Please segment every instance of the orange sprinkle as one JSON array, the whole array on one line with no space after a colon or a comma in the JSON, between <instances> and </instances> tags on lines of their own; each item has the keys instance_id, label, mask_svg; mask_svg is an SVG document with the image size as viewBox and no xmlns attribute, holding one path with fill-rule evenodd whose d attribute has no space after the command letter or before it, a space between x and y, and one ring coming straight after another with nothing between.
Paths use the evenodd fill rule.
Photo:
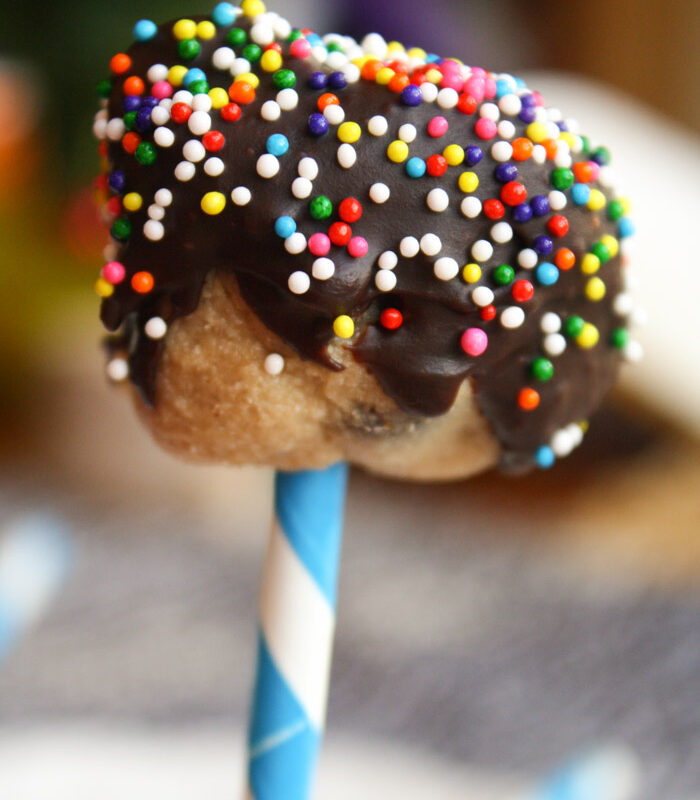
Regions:
<instances>
[{"instance_id":1,"label":"orange sprinkle","mask_svg":"<svg viewBox=\"0 0 700 800\"><path fill-rule=\"evenodd\" d=\"M374 81L376 77L377 72L383 67L383 63L377 59L370 59L362 66L361 71L362 79L370 81Z\"/></svg>"},{"instance_id":2,"label":"orange sprinkle","mask_svg":"<svg viewBox=\"0 0 700 800\"><path fill-rule=\"evenodd\" d=\"M573 171L576 178L579 182L588 183L593 179L593 172L594 170L590 162L579 162L573 165Z\"/></svg>"},{"instance_id":3,"label":"orange sprinkle","mask_svg":"<svg viewBox=\"0 0 700 800\"><path fill-rule=\"evenodd\" d=\"M388 88L393 92L398 94L411 82L406 74L395 74L391 79L388 84Z\"/></svg>"},{"instance_id":4,"label":"orange sprinkle","mask_svg":"<svg viewBox=\"0 0 700 800\"><path fill-rule=\"evenodd\" d=\"M403 62L396 60L388 64L388 67L394 71L394 72L403 74L407 74L408 70L408 66Z\"/></svg>"},{"instance_id":5,"label":"orange sprinkle","mask_svg":"<svg viewBox=\"0 0 700 800\"><path fill-rule=\"evenodd\" d=\"M106 158L108 153L107 144L107 140L100 140L98 148L98 152L101 157Z\"/></svg>"},{"instance_id":6,"label":"orange sprinkle","mask_svg":"<svg viewBox=\"0 0 700 800\"><path fill-rule=\"evenodd\" d=\"M531 411L537 408L540 402L540 396L538 392L530 387L524 387L518 394L518 406L525 411Z\"/></svg>"},{"instance_id":7,"label":"orange sprinkle","mask_svg":"<svg viewBox=\"0 0 700 800\"><path fill-rule=\"evenodd\" d=\"M153 289L154 281L152 274L146 271L141 271L134 274L131 279L131 285L135 292L142 294L148 293Z\"/></svg>"},{"instance_id":8,"label":"orange sprinkle","mask_svg":"<svg viewBox=\"0 0 700 800\"><path fill-rule=\"evenodd\" d=\"M118 74L124 74L131 66L132 60L126 53L117 53L110 59L110 68L113 73Z\"/></svg>"},{"instance_id":9,"label":"orange sprinkle","mask_svg":"<svg viewBox=\"0 0 700 800\"><path fill-rule=\"evenodd\" d=\"M251 103L255 98L255 88L249 83L245 81L236 81L230 86L228 94L232 101L233 101L243 105Z\"/></svg>"},{"instance_id":10,"label":"orange sprinkle","mask_svg":"<svg viewBox=\"0 0 700 800\"><path fill-rule=\"evenodd\" d=\"M577 260L572 250L565 248L560 248L557 252L555 258L555 265L561 270L568 270L572 268Z\"/></svg>"},{"instance_id":11,"label":"orange sprinkle","mask_svg":"<svg viewBox=\"0 0 700 800\"><path fill-rule=\"evenodd\" d=\"M145 85L143 80L137 76L131 76L124 81L123 88L125 95L133 95L138 96L143 94L145 90Z\"/></svg>"},{"instance_id":12,"label":"orange sprinkle","mask_svg":"<svg viewBox=\"0 0 700 800\"><path fill-rule=\"evenodd\" d=\"M541 144L545 147L547 158L550 160L554 159L556 155L557 151L557 141L553 139L546 139Z\"/></svg>"},{"instance_id":13,"label":"orange sprinkle","mask_svg":"<svg viewBox=\"0 0 700 800\"><path fill-rule=\"evenodd\" d=\"M519 137L512 141L513 155L513 159L516 161L525 161L531 157L533 149L533 143L528 137Z\"/></svg>"},{"instance_id":14,"label":"orange sprinkle","mask_svg":"<svg viewBox=\"0 0 700 800\"><path fill-rule=\"evenodd\" d=\"M137 133L133 132L127 132L122 139L122 146L125 151L130 154L134 153L141 142L141 137Z\"/></svg>"},{"instance_id":15,"label":"orange sprinkle","mask_svg":"<svg viewBox=\"0 0 700 800\"><path fill-rule=\"evenodd\" d=\"M318 99L317 104L319 111L323 111L328 105L332 105L339 104L339 99L335 94L331 93L323 93Z\"/></svg>"}]
</instances>

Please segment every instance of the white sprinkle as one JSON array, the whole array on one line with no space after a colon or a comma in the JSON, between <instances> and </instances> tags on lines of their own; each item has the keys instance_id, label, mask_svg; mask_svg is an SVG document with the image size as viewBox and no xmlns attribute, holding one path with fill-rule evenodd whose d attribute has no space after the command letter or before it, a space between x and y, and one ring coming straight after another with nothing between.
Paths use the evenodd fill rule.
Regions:
<instances>
[{"instance_id":1,"label":"white sprinkle","mask_svg":"<svg viewBox=\"0 0 700 800\"><path fill-rule=\"evenodd\" d=\"M144 331L148 338L156 340L161 339L164 337L167 331L167 323L160 317L156 316L149 319L144 326Z\"/></svg>"},{"instance_id":2,"label":"white sprinkle","mask_svg":"<svg viewBox=\"0 0 700 800\"><path fill-rule=\"evenodd\" d=\"M563 115L560 109L556 107L550 107L547 109L549 121L550 120L557 122L562 120Z\"/></svg>"},{"instance_id":3,"label":"white sprinkle","mask_svg":"<svg viewBox=\"0 0 700 800\"><path fill-rule=\"evenodd\" d=\"M580 426L576 423L572 423L566 427L566 429L570 435L575 447L576 447L582 443L584 434Z\"/></svg>"},{"instance_id":4,"label":"white sprinkle","mask_svg":"<svg viewBox=\"0 0 700 800\"><path fill-rule=\"evenodd\" d=\"M292 29L291 25L288 20L276 14L272 22L274 31L277 37L281 39L287 39L291 33Z\"/></svg>"},{"instance_id":5,"label":"white sprinkle","mask_svg":"<svg viewBox=\"0 0 700 800\"><path fill-rule=\"evenodd\" d=\"M163 207L167 207L171 205L173 200L173 194L168 188L162 188L157 190L154 196L154 200L158 205Z\"/></svg>"},{"instance_id":6,"label":"white sprinkle","mask_svg":"<svg viewBox=\"0 0 700 800\"><path fill-rule=\"evenodd\" d=\"M319 173L318 162L313 158L308 156L303 158L299 161L297 170L300 177L306 178L310 181L314 181L317 177Z\"/></svg>"},{"instance_id":7,"label":"white sprinkle","mask_svg":"<svg viewBox=\"0 0 700 800\"><path fill-rule=\"evenodd\" d=\"M295 109L298 105L299 97L295 89L291 88L286 88L277 93L276 101L283 111L288 111Z\"/></svg>"},{"instance_id":8,"label":"white sprinkle","mask_svg":"<svg viewBox=\"0 0 700 800\"><path fill-rule=\"evenodd\" d=\"M347 64L348 60L345 53L336 50L328 53L325 63L332 70L337 71Z\"/></svg>"},{"instance_id":9,"label":"white sprinkle","mask_svg":"<svg viewBox=\"0 0 700 800\"><path fill-rule=\"evenodd\" d=\"M546 312L542 317L540 321L540 327L542 331L547 334L558 333L561 328L561 318L554 312Z\"/></svg>"},{"instance_id":10,"label":"white sprinkle","mask_svg":"<svg viewBox=\"0 0 700 800\"><path fill-rule=\"evenodd\" d=\"M635 327L645 327L648 322L648 313L646 308L637 306L633 309L629 318L631 325Z\"/></svg>"},{"instance_id":11,"label":"white sprinkle","mask_svg":"<svg viewBox=\"0 0 700 800\"><path fill-rule=\"evenodd\" d=\"M490 231L490 236L493 241L497 243L502 244L509 242L513 236L513 230L509 223L502 221L494 224Z\"/></svg>"},{"instance_id":12,"label":"white sprinkle","mask_svg":"<svg viewBox=\"0 0 700 800\"><path fill-rule=\"evenodd\" d=\"M261 118L267 121L277 121L281 115L281 107L275 100L267 100L261 105L260 114Z\"/></svg>"},{"instance_id":13,"label":"white sprinkle","mask_svg":"<svg viewBox=\"0 0 700 800\"><path fill-rule=\"evenodd\" d=\"M409 258L416 256L420 250L420 245L418 240L414 236L403 237L399 245L399 250L402 256Z\"/></svg>"},{"instance_id":14,"label":"white sprinkle","mask_svg":"<svg viewBox=\"0 0 700 800\"><path fill-rule=\"evenodd\" d=\"M93 125L93 134L97 139L102 140L106 138L108 121L105 115L99 116L103 112L99 112L95 117Z\"/></svg>"},{"instance_id":15,"label":"white sprinkle","mask_svg":"<svg viewBox=\"0 0 700 800\"><path fill-rule=\"evenodd\" d=\"M509 143L505 141L498 141L491 146L491 157L498 162L506 162L512 157L513 149Z\"/></svg>"},{"instance_id":16,"label":"white sprinkle","mask_svg":"<svg viewBox=\"0 0 700 800\"><path fill-rule=\"evenodd\" d=\"M515 94L506 94L500 98L498 105L501 112L510 116L515 116L522 110L522 104L520 98Z\"/></svg>"},{"instance_id":17,"label":"white sprinkle","mask_svg":"<svg viewBox=\"0 0 700 800\"><path fill-rule=\"evenodd\" d=\"M291 292L298 295L306 293L310 287L310 279L307 273L300 271L295 271L288 277L288 287Z\"/></svg>"},{"instance_id":18,"label":"white sprinkle","mask_svg":"<svg viewBox=\"0 0 700 800\"><path fill-rule=\"evenodd\" d=\"M212 101L209 95L204 93L200 93L193 97L192 106L195 111L209 112L212 107Z\"/></svg>"},{"instance_id":19,"label":"white sprinkle","mask_svg":"<svg viewBox=\"0 0 700 800\"><path fill-rule=\"evenodd\" d=\"M644 354L642 345L637 340L630 340L623 349L623 356L628 363L638 363L643 358Z\"/></svg>"},{"instance_id":20,"label":"white sprinkle","mask_svg":"<svg viewBox=\"0 0 700 800\"><path fill-rule=\"evenodd\" d=\"M519 266L525 269L534 269L538 261L538 255L534 249L530 248L525 248L519 251L517 258Z\"/></svg>"},{"instance_id":21,"label":"white sprinkle","mask_svg":"<svg viewBox=\"0 0 700 800\"><path fill-rule=\"evenodd\" d=\"M322 257L317 259L313 262L312 269L312 276L318 280L328 280L334 275L335 269L335 264L330 258Z\"/></svg>"},{"instance_id":22,"label":"white sprinkle","mask_svg":"<svg viewBox=\"0 0 700 800\"><path fill-rule=\"evenodd\" d=\"M613 301L613 311L619 316L625 317L629 315L634 308L634 302L632 296L625 292L617 294Z\"/></svg>"},{"instance_id":23,"label":"white sprinkle","mask_svg":"<svg viewBox=\"0 0 700 800\"><path fill-rule=\"evenodd\" d=\"M426 204L430 210L436 213L442 213L449 207L449 197L446 191L441 188L434 188L426 195Z\"/></svg>"},{"instance_id":24,"label":"white sprinkle","mask_svg":"<svg viewBox=\"0 0 700 800\"><path fill-rule=\"evenodd\" d=\"M472 219L478 217L482 209L482 203L476 196L467 196L462 201L460 207L462 214L466 217Z\"/></svg>"},{"instance_id":25,"label":"white sprinkle","mask_svg":"<svg viewBox=\"0 0 700 800\"><path fill-rule=\"evenodd\" d=\"M188 120L188 129L195 135L200 136L208 132L211 128L211 116L205 111L200 110L196 111L193 111Z\"/></svg>"},{"instance_id":26,"label":"white sprinkle","mask_svg":"<svg viewBox=\"0 0 700 800\"><path fill-rule=\"evenodd\" d=\"M158 105L159 107L163 108L170 113L171 108L173 104L173 101L171 97L161 99Z\"/></svg>"},{"instance_id":27,"label":"white sprinkle","mask_svg":"<svg viewBox=\"0 0 700 800\"><path fill-rule=\"evenodd\" d=\"M177 179L182 182L186 182L190 180L195 176L196 170L195 165L189 161L182 161L175 167L174 174Z\"/></svg>"},{"instance_id":28,"label":"white sprinkle","mask_svg":"<svg viewBox=\"0 0 700 800\"><path fill-rule=\"evenodd\" d=\"M344 74L347 81L350 84L356 83L360 80L361 74L360 68L355 64L349 61L342 69L343 74Z\"/></svg>"},{"instance_id":29,"label":"white sprinkle","mask_svg":"<svg viewBox=\"0 0 700 800\"><path fill-rule=\"evenodd\" d=\"M339 104L328 104L323 111L323 115L331 125L338 125L342 123L345 117L344 109Z\"/></svg>"},{"instance_id":30,"label":"white sprinkle","mask_svg":"<svg viewBox=\"0 0 700 800\"><path fill-rule=\"evenodd\" d=\"M159 63L151 65L147 72L147 78L149 82L154 83L161 81L166 80L168 75L168 69L166 65Z\"/></svg>"},{"instance_id":31,"label":"white sprinkle","mask_svg":"<svg viewBox=\"0 0 700 800\"><path fill-rule=\"evenodd\" d=\"M206 174L212 177L217 177L223 173L225 166L223 160L218 157L209 157L204 163L203 167Z\"/></svg>"},{"instance_id":32,"label":"white sprinkle","mask_svg":"<svg viewBox=\"0 0 700 800\"><path fill-rule=\"evenodd\" d=\"M216 69L223 70L229 70L231 67L235 59L235 53L230 47L222 46L215 50L212 56L212 64Z\"/></svg>"},{"instance_id":33,"label":"white sprinkle","mask_svg":"<svg viewBox=\"0 0 700 800\"><path fill-rule=\"evenodd\" d=\"M548 199L551 209L557 211L564 209L567 204L567 198L565 194L558 190L551 190L548 195Z\"/></svg>"},{"instance_id":34,"label":"white sprinkle","mask_svg":"<svg viewBox=\"0 0 700 800\"><path fill-rule=\"evenodd\" d=\"M357 159L357 155L354 147L348 143L343 143L338 147L337 154L337 160L340 166L347 170L353 167Z\"/></svg>"},{"instance_id":35,"label":"white sprinkle","mask_svg":"<svg viewBox=\"0 0 700 800\"><path fill-rule=\"evenodd\" d=\"M544 146L540 144L533 145L532 158L534 162L541 165L545 163L547 156L546 150Z\"/></svg>"},{"instance_id":36,"label":"white sprinkle","mask_svg":"<svg viewBox=\"0 0 700 800\"><path fill-rule=\"evenodd\" d=\"M515 135L516 129L514 124L508 120L503 120L498 123L497 128L498 135L505 139L511 139Z\"/></svg>"},{"instance_id":37,"label":"white sprinkle","mask_svg":"<svg viewBox=\"0 0 700 800\"><path fill-rule=\"evenodd\" d=\"M493 246L488 240L482 239L476 241L472 246L471 251L472 257L479 262L486 262L493 255Z\"/></svg>"},{"instance_id":38,"label":"white sprinkle","mask_svg":"<svg viewBox=\"0 0 700 800\"><path fill-rule=\"evenodd\" d=\"M565 337L557 332L549 333L544 337L543 344L543 348L547 355L554 357L561 355L566 349L567 345Z\"/></svg>"},{"instance_id":39,"label":"white sprinkle","mask_svg":"<svg viewBox=\"0 0 700 800\"><path fill-rule=\"evenodd\" d=\"M517 329L522 325L525 319L525 312L520 306L509 306L500 314L500 322L503 327L507 329Z\"/></svg>"},{"instance_id":40,"label":"white sprinkle","mask_svg":"<svg viewBox=\"0 0 700 800\"><path fill-rule=\"evenodd\" d=\"M565 152L558 152L555 156L554 160L554 164L558 167L563 168L570 168L573 162L572 158L570 154Z\"/></svg>"},{"instance_id":41,"label":"white sprinkle","mask_svg":"<svg viewBox=\"0 0 700 800\"><path fill-rule=\"evenodd\" d=\"M271 353L266 356L263 363L264 369L270 376L277 376L284 370L285 362L284 358L279 353Z\"/></svg>"},{"instance_id":42,"label":"white sprinkle","mask_svg":"<svg viewBox=\"0 0 700 800\"><path fill-rule=\"evenodd\" d=\"M459 272L459 265L457 261L450 257L441 257L434 264L433 270L436 277L441 280L446 281L453 279Z\"/></svg>"},{"instance_id":43,"label":"white sprinkle","mask_svg":"<svg viewBox=\"0 0 700 800\"><path fill-rule=\"evenodd\" d=\"M559 141L563 142L563 140L559 140L560 130L556 122L548 119L545 123L547 138L555 141ZM551 110L551 109L547 111L548 116Z\"/></svg>"},{"instance_id":44,"label":"white sprinkle","mask_svg":"<svg viewBox=\"0 0 700 800\"><path fill-rule=\"evenodd\" d=\"M414 124L406 123L401 125L398 131L398 138L406 143L412 143L416 138L417 134L417 130Z\"/></svg>"},{"instance_id":45,"label":"white sprinkle","mask_svg":"<svg viewBox=\"0 0 700 800\"><path fill-rule=\"evenodd\" d=\"M170 112L160 104L152 109L151 114L151 120L154 125L161 126L166 124L170 119Z\"/></svg>"},{"instance_id":46,"label":"white sprinkle","mask_svg":"<svg viewBox=\"0 0 700 800\"><path fill-rule=\"evenodd\" d=\"M321 44L317 44L312 47L311 52L311 59L313 59L320 65L324 64L326 60L328 53L327 48Z\"/></svg>"},{"instance_id":47,"label":"white sprinkle","mask_svg":"<svg viewBox=\"0 0 700 800\"><path fill-rule=\"evenodd\" d=\"M175 140L175 135L173 131L166 127L160 126L155 129L153 135L154 142L160 147L165 148L172 146Z\"/></svg>"},{"instance_id":48,"label":"white sprinkle","mask_svg":"<svg viewBox=\"0 0 700 800\"><path fill-rule=\"evenodd\" d=\"M471 298L475 305L481 307L485 307L491 304L494 299L494 294L492 290L485 286L479 286L472 291Z\"/></svg>"},{"instance_id":49,"label":"white sprinkle","mask_svg":"<svg viewBox=\"0 0 700 800\"><path fill-rule=\"evenodd\" d=\"M260 156L257 161L256 168L257 173L261 178L269 179L278 174L280 167L279 160L274 155L267 153Z\"/></svg>"},{"instance_id":50,"label":"white sprinkle","mask_svg":"<svg viewBox=\"0 0 700 800\"><path fill-rule=\"evenodd\" d=\"M398 262L398 257L395 252L391 251L384 251L380 256L378 260L378 266L382 269L389 270L393 270L396 266Z\"/></svg>"},{"instance_id":51,"label":"white sprinkle","mask_svg":"<svg viewBox=\"0 0 700 800\"><path fill-rule=\"evenodd\" d=\"M239 75L247 73L251 71L251 64L247 59L240 57L234 59L233 63L231 65L230 70L231 74L235 77Z\"/></svg>"},{"instance_id":52,"label":"white sprinkle","mask_svg":"<svg viewBox=\"0 0 700 800\"><path fill-rule=\"evenodd\" d=\"M106 369L106 373L109 379L115 382L120 382L126 379L129 374L129 369L127 361L122 358L114 358L108 362Z\"/></svg>"},{"instance_id":53,"label":"white sprinkle","mask_svg":"<svg viewBox=\"0 0 700 800\"><path fill-rule=\"evenodd\" d=\"M444 109L449 109L453 108L457 105L459 98L457 91L451 88L444 88L439 90L437 97L437 102L440 107Z\"/></svg>"},{"instance_id":54,"label":"white sprinkle","mask_svg":"<svg viewBox=\"0 0 700 800\"><path fill-rule=\"evenodd\" d=\"M612 188L615 184L617 182L616 175L614 168L609 165L603 165L600 169L598 180L601 186L608 188Z\"/></svg>"},{"instance_id":55,"label":"white sprinkle","mask_svg":"<svg viewBox=\"0 0 700 800\"><path fill-rule=\"evenodd\" d=\"M116 242L110 242L103 248L102 254L105 261L110 261L117 260L119 249L119 247Z\"/></svg>"},{"instance_id":56,"label":"white sprinkle","mask_svg":"<svg viewBox=\"0 0 700 800\"><path fill-rule=\"evenodd\" d=\"M500 119L500 112L499 108L496 104L489 102L485 102L480 106L479 113L480 117L496 122Z\"/></svg>"},{"instance_id":57,"label":"white sprinkle","mask_svg":"<svg viewBox=\"0 0 700 800\"><path fill-rule=\"evenodd\" d=\"M199 140L191 139L186 142L183 146L182 152L184 157L190 162L197 163L205 157L206 151L203 145Z\"/></svg>"},{"instance_id":58,"label":"white sprinkle","mask_svg":"<svg viewBox=\"0 0 700 800\"><path fill-rule=\"evenodd\" d=\"M385 117L380 115L375 115L368 120L367 127L370 134L377 137L385 135L388 129L388 123Z\"/></svg>"},{"instance_id":59,"label":"white sprinkle","mask_svg":"<svg viewBox=\"0 0 700 800\"><path fill-rule=\"evenodd\" d=\"M246 186L238 186L231 191L231 198L233 203L238 206L245 206L251 201L251 192Z\"/></svg>"},{"instance_id":60,"label":"white sprinkle","mask_svg":"<svg viewBox=\"0 0 700 800\"><path fill-rule=\"evenodd\" d=\"M568 455L574 448L574 442L568 430L566 429L560 429L554 433L550 442L552 449L557 457L563 457Z\"/></svg>"},{"instance_id":61,"label":"white sprinkle","mask_svg":"<svg viewBox=\"0 0 700 800\"><path fill-rule=\"evenodd\" d=\"M257 22L250 28L250 37L254 43L262 47L264 47L270 44L274 41L275 35L273 27L266 22Z\"/></svg>"},{"instance_id":62,"label":"white sprinkle","mask_svg":"<svg viewBox=\"0 0 700 800\"><path fill-rule=\"evenodd\" d=\"M389 270L379 269L375 276L375 285L379 291L386 292L392 291L396 287L397 279L395 273Z\"/></svg>"},{"instance_id":63,"label":"white sprinkle","mask_svg":"<svg viewBox=\"0 0 700 800\"><path fill-rule=\"evenodd\" d=\"M433 103L438 97L439 91L438 87L434 84L427 81L420 86L422 97L423 102L429 103Z\"/></svg>"},{"instance_id":64,"label":"white sprinkle","mask_svg":"<svg viewBox=\"0 0 700 800\"><path fill-rule=\"evenodd\" d=\"M172 99L173 103L183 102L187 105L192 106L193 97L192 93L185 89L180 89L173 95Z\"/></svg>"},{"instance_id":65,"label":"white sprinkle","mask_svg":"<svg viewBox=\"0 0 700 800\"><path fill-rule=\"evenodd\" d=\"M311 181L302 177L297 177L291 184L292 195L298 199L304 199L309 197L313 188Z\"/></svg>"},{"instance_id":66,"label":"white sprinkle","mask_svg":"<svg viewBox=\"0 0 700 800\"><path fill-rule=\"evenodd\" d=\"M369 194L371 200L377 204L383 204L390 198L390 189L385 183L375 183L370 187Z\"/></svg>"},{"instance_id":67,"label":"white sprinkle","mask_svg":"<svg viewBox=\"0 0 700 800\"><path fill-rule=\"evenodd\" d=\"M113 141L117 141L121 139L126 129L123 119L119 117L116 117L109 120L106 127L106 137Z\"/></svg>"},{"instance_id":68,"label":"white sprinkle","mask_svg":"<svg viewBox=\"0 0 700 800\"><path fill-rule=\"evenodd\" d=\"M442 248L442 243L440 238L434 233L427 233L420 239L420 249L425 255L432 256L437 255Z\"/></svg>"},{"instance_id":69,"label":"white sprinkle","mask_svg":"<svg viewBox=\"0 0 700 800\"><path fill-rule=\"evenodd\" d=\"M378 33L368 33L361 41L361 46L365 54L373 55L382 60L385 58L387 51L387 43L383 37Z\"/></svg>"},{"instance_id":70,"label":"white sprinkle","mask_svg":"<svg viewBox=\"0 0 700 800\"><path fill-rule=\"evenodd\" d=\"M156 220L162 220L165 216L165 208L162 206L155 203L150 205L149 206L147 212L149 218Z\"/></svg>"},{"instance_id":71,"label":"white sprinkle","mask_svg":"<svg viewBox=\"0 0 700 800\"><path fill-rule=\"evenodd\" d=\"M297 255L305 251L307 244L306 236L302 232L297 231L285 239L284 245L287 252L293 255Z\"/></svg>"},{"instance_id":72,"label":"white sprinkle","mask_svg":"<svg viewBox=\"0 0 700 800\"><path fill-rule=\"evenodd\" d=\"M146 238L152 241L159 241L163 238L165 231L162 223L154 219L150 219L143 225L143 233Z\"/></svg>"}]
</instances>

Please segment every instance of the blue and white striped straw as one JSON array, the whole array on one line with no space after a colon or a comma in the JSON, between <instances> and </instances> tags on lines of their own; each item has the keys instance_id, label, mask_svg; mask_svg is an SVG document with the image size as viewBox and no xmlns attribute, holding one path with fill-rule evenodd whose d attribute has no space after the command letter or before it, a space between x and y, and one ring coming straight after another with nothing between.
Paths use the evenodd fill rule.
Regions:
<instances>
[{"instance_id":1,"label":"blue and white striped straw","mask_svg":"<svg viewBox=\"0 0 700 800\"><path fill-rule=\"evenodd\" d=\"M335 621L336 591L342 536L342 527L348 469L344 463L322 470L277 473L275 487L275 516L262 580L258 664L249 736L248 789L253 800L310 800L324 725Z\"/></svg>"}]
</instances>

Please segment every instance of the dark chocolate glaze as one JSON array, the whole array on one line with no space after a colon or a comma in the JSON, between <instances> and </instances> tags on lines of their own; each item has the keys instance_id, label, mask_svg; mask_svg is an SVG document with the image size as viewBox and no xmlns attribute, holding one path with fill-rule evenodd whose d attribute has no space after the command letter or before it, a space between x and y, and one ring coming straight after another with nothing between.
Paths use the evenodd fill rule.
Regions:
<instances>
[{"instance_id":1,"label":"dark chocolate glaze","mask_svg":"<svg viewBox=\"0 0 700 800\"><path fill-rule=\"evenodd\" d=\"M325 348L334 337L331 323L338 314L349 314L357 323L357 336L345 343L401 408L418 416L440 415L449 409L463 380L470 379L479 405L502 445L504 467L531 466L536 448L547 443L556 430L587 417L612 384L620 359L620 350L609 345L610 333L624 322L611 309L620 288L619 256L602 264L598 274L606 286L605 299L592 303L583 292L588 277L578 268L582 257L603 234L616 235L616 225L603 210L593 211L569 201L563 212L570 224L568 235L554 239L554 248L568 247L576 254L576 267L561 273L555 286L538 286L532 271L518 268L517 253L543 234L552 212L518 225L507 205L504 220L513 225L513 239L496 245L478 284L467 284L460 274L447 282L434 277L435 258L449 255L463 265L473 260L469 252L474 241L488 238L495 221L482 214L469 220L460 211L459 175L467 169L479 175L478 199L498 198L503 183L495 178L496 163L489 154L493 141L479 139L473 131L478 116L424 102L416 108L407 106L388 88L363 80L336 91L347 120L360 123L356 165L347 170L338 165L336 127L319 137L310 134L307 121L323 91L307 86L312 71L332 71L288 54L289 43L283 41L284 67L295 71L300 104L273 122L260 119L260 105L277 94L271 75L254 66L260 80L255 99L235 122L227 122L212 108L213 127L227 137L223 149L215 154L227 165L219 177L209 177L198 163L195 178L183 184L173 176L185 142L195 137L185 124L166 123L176 134L171 148L158 147L155 164L142 165L117 142L107 142L108 171L125 173L124 193L137 191L144 199L140 211L122 214L133 224L130 238L120 245L119 258L128 276L102 304L102 319L108 330L119 331L112 347L128 352L130 377L148 403L157 404L158 368L163 342L150 340L143 331L146 320L158 315L169 323L196 310L204 280L213 269L233 272L245 299L262 321L302 356L337 370ZM307 238L338 220L338 204L348 196L360 200L364 213L351 229L370 244L366 257L352 258L344 247L333 246L327 256L335 262L335 276L323 282L312 278L309 292L297 296L288 290L288 275L299 269L311 274L312 254L289 255L273 227L278 216L291 216ZM408 178L404 164L391 163L385 152L403 123L412 123L419 130L409 155L427 158L452 143L481 146L485 156L476 166L450 166L442 177ZM575 314L599 328L600 342L591 349L581 349L570 338L565 353L553 359L554 379L536 382L529 370L534 359L543 356L540 322L546 311L556 312L563 321ZM136 44L128 51L133 63L126 75L116 76L108 107L109 119L124 115L122 81L129 75L141 75L150 91L146 73L152 64L182 64L169 24L149 42ZM439 235L443 246L438 256L398 257L396 289L385 294L374 286L378 256L387 249L398 253L401 238L431 233ZM187 65L205 70L210 86L230 87L232 76L211 66L212 51L224 44L228 28L219 28L213 40L201 41L201 53ZM165 186L175 197L163 220L165 235L161 241L151 242L141 233L155 192ZM531 160L514 163L530 198L551 192L552 160L540 165ZM280 171L272 180L259 177L255 165L272 133L285 134L290 151L279 157ZM536 286L532 300L517 304L509 286L497 287L492 278L494 267L506 263ZM315 158L320 168L309 199L296 199L290 190L301 157ZM469 357L460 346L460 335L469 327L482 327L489 336L488 349L480 357ZM487 285L495 291L496 318L485 322L470 296L477 285ZM227 200L224 212L210 217L199 207L203 194L220 190ZM322 194L332 199L334 210L330 218L320 222L310 216L309 200ZM499 320L502 309L522 305L526 321L517 330L504 329ZM435 186L447 190L451 205L441 214L426 206L426 194ZM525 413L516 403L523 386L535 386L541 398L537 409ZM130 287L130 276L143 269L154 275L153 291L140 295ZM387 330L378 322L382 309L399 308L404 320L399 330ZM449 132L437 140L427 135L426 124L437 114L449 120ZM367 131L367 120L379 113L388 119L388 134L377 138ZM382 206L371 201L367 192L374 182L386 183L392 193ZM247 186L253 195L249 206L238 207L229 196L235 186ZM516 125L516 136L525 136L526 122L502 115ZM251 23L242 16L234 24L247 30ZM141 134L144 141L153 141L153 128ZM585 151L573 159L588 161Z\"/></svg>"}]
</instances>

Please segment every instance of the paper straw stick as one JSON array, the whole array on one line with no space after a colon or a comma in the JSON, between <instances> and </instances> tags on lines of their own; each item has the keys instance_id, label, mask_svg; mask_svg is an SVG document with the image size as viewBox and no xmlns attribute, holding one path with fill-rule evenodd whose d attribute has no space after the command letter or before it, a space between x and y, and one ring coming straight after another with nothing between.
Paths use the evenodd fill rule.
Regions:
<instances>
[{"instance_id":1,"label":"paper straw stick","mask_svg":"<svg viewBox=\"0 0 700 800\"><path fill-rule=\"evenodd\" d=\"M346 464L337 464L324 470L277 473L275 485L275 515L262 579L258 664L249 736L249 795L256 800L310 800L325 719L335 619L336 595L347 473Z\"/></svg>"}]
</instances>

